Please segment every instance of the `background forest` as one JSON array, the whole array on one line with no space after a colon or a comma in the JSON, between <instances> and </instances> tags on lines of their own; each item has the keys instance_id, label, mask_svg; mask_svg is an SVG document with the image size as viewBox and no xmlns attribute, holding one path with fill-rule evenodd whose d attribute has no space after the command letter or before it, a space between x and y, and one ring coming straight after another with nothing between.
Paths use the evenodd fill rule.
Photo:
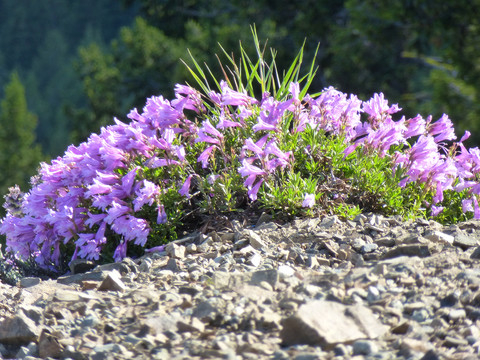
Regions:
<instances>
[{"instance_id":1,"label":"background forest","mask_svg":"<svg viewBox=\"0 0 480 360\"><path fill-rule=\"evenodd\" d=\"M280 69L287 67L304 42L307 61L311 60L318 45L317 63L319 70L311 89L312 93L331 85L343 92L356 94L362 99L367 99L375 92L383 92L390 103L398 103L406 116L431 114L436 119L446 112L455 124L459 135L467 129L473 133L467 146L477 146L480 142L480 17L480 0L382 0L305 0L301 2L278 0L39 0L0 0L0 194L5 194L10 186L17 183L25 190L41 159L46 161L63 153L68 144L84 141L91 133L112 122L114 115L122 120L132 107L142 108L146 97L161 94L168 98L172 96L174 83L189 81L188 72L180 59L189 60L188 49L199 62L206 62L219 77L217 54L222 54L218 42L229 52L237 52L239 40L246 49L254 50L250 28L255 23L260 40L277 50L277 63Z\"/></svg>"}]
</instances>

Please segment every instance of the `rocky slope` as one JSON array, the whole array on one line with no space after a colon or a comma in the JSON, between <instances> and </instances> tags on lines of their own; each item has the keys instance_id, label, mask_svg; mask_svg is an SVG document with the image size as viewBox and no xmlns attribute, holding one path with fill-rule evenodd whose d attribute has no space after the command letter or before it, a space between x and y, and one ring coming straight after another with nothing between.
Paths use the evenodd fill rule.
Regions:
<instances>
[{"instance_id":1,"label":"rocky slope","mask_svg":"<svg viewBox=\"0 0 480 360\"><path fill-rule=\"evenodd\" d=\"M16 287L0 284L0 352L3 358L120 359L347 359L477 359L480 355L480 222L471 221L448 227L421 220L406 222L374 215L361 215L354 221L343 221L334 216L321 219L300 219L282 226L260 219L255 227L246 227L234 221L230 229L204 234L194 234L168 245L164 252L150 254L139 259L91 268L88 262L72 263L73 273L54 280L42 281L37 278L23 278Z\"/></svg>"}]
</instances>

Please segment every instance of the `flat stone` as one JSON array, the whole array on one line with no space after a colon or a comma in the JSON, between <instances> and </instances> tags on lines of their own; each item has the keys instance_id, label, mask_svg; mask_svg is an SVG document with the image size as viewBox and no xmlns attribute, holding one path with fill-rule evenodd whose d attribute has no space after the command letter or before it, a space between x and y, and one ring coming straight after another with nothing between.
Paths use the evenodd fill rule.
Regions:
<instances>
[{"instance_id":1,"label":"flat stone","mask_svg":"<svg viewBox=\"0 0 480 360\"><path fill-rule=\"evenodd\" d=\"M339 343L351 342L361 339L373 339L379 337L387 331L388 327L382 324L373 314L370 309L361 305L356 305L348 306L336 302L330 301L317 300L308 302L300 307L296 314L287 318L282 321L282 329L280 335L284 345L306 344L311 345L319 345L326 348L332 348Z\"/></svg>"},{"instance_id":2,"label":"flat stone","mask_svg":"<svg viewBox=\"0 0 480 360\"><path fill-rule=\"evenodd\" d=\"M103 281L107 275L107 272L103 271L91 271L93 272L89 272L80 274L68 275L57 278L57 283L62 284L68 285L73 284L80 284L84 281Z\"/></svg>"},{"instance_id":3,"label":"flat stone","mask_svg":"<svg viewBox=\"0 0 480 360\"><path fill-rule=\"evenodd\" d=\"M450 336L446 336L444 341L443 345L447 347L453 347L466 346L468 345L468 341L467 340L454 337Z\"/></svg>"},{"instance_id":4,"label":"flat stone","mask_svg":"<svg viewBox=\"0 0 480 360\"><path fill-rule=\"evenodd\" d=\"M109 272L114 271L118 271L121 275L125 275L130 273L132 272L136 272L137 265L129 258L125 258L120 262L110 263L96 266L94 270L97 271Z\"/></svg>"},{"instance_id":5,"label":"flat stone","mask_svg":"<svg viewBox=\"0 0 480 360\"><path fill-rule=\"evenodd\" d=\"M404 246L399 246L387 251L387 252L382 255L382 259L388 259L396 257L407 256L412 257L417 256L422 258L426 257L431 256L431 252L428 245L402 245Z\"/></svg>"},{"instance_id":6,"label":"flat stone","mask_svg":"<svg viewBox=\"0 0 480 360\"><path fill-rule=\"evenodd\" d=\"M454 238L453 245L461 247L463 249L467 249L471 247L474 247L478 245L478 243L477 239L462 232L457 234Z\"/></svg>"},{"instance_id":7,"label":"flat stone","mask_svg":"<svg viewBox=\"0 0 480 360\"><path fill-rule=\"evenodd\" d=\"M41 282L41 279L38 277L25 277L19 280L18 286L22 288L26 288L31 287L37 285Z\"/></svg>"},{"instance_id":8,"label":"flat stone","mask_svg":"<svg viewBox=\"0 0 480 360\"><path fill-rule=\"evenodd\" d=\"M53 296L53 301L62 302L78 302L82 300L82 298L81 294L75 291L71 290L57 290Z\"/></svg>"},{"instance_id":9,"label":"flat stone","mask_svg":"<svg viewBox=\"0 0 480 360\"><path fill-rule=\"evenodd\" d=\"M0 323L0 343L9 344L27 344L32 341L36 341L40 333L39 329L33 320L32 320L27 317L22 313L18 313L18 314L6 319Z\"/></svg>"},{"instance_id":10,"label":"flat stone","mask_svg":"<svg viewBox=\"0 0 480 360\"><path fill-rule=\"evenodd\" d=\"M180 267L181 268L179 260L171 257L168 261L165 268L174 272L176 272L180 271Z\"/></svg>"},{"instance_id":11,"label":"flat stone","mask_svg":"<svg viewBox=\"0 0 480 360\"><path fill-rule=\"evenodd\" d=\"M277 270L258 270L260 271L256 271L251 274L251 278L249 283L252 285L260 285L260 283L264 281L271 285L271 286L274 290L279 280L279 275Z\"/></svg>"},{"instance_id":12,"label":"flat stone","mask_svg":"<svg viewBox=\"0 0 480 360\"><path fill-rule=\"evenodd\" d=\"M158 316L151 316L146 319L140 321L146 326L155 334L159 334L164 332L168 330L173 331L177 331L177 322L180 320L178 316L174 315L162 315Z\"/></svg>"},{"instance_id":13,"label":"flat stone","mask_svg":"<svg viewBox=\"0 0 480 360\"><path fill-rule=\"evenodd\" d=\"M440 231L427 231L423 236L428 239L434 242L436 242L448 244L453 244L454 240L454 237Z\"/></svg>"}]
</instances>

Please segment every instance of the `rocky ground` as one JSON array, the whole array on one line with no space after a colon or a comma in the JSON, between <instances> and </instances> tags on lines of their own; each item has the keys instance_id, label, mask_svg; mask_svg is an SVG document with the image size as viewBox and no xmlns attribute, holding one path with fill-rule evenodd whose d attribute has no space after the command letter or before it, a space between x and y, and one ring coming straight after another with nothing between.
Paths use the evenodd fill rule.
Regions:
<instances>
[{"instance_id":1,"label":"rocky ground","mask_svg":"<svg viewBox=\"0 0 480 360\"><path fill-rule=\"evenodd\" d=\"M88 262L72 263L73 273L54 280L42 281L37 278L23 278L16 287L0 284L0 352L3 358L120 359L365 359L478 359L480 354L480 222L472 221L449 227L422 220L406 222L374 215L361 215L354 221L343 221L334 216L321 219L301 219L279 226L262 216L256 226L245 227L235 221L228 230L188 236L168 245L164 252L150 254L139 259L91 268Z\"/></svg>"}]
</instances>

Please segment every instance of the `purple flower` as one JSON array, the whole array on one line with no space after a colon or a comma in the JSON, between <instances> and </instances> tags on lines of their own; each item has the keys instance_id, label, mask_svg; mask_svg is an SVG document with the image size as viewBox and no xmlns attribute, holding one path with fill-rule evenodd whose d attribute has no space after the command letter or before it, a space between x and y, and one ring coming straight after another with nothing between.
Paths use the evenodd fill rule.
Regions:
<instances>
[{"instance_id":1,"label":"purple flower","mask_svg":"<svg viewBox=\"0 0 480 360\"><path fill-rule=\"evenodd\" d=\"M121 204L114 201L111 205L107 212L107 215L104 220L106 222L109 224L112 224L114 220L118 219L117 218L130 212L131 209L127 206Z\"/></svg>"},{"instance_id":2,"label":"purple flower","mask_svg":"<svg viewBox=\"0 0 480 360\"><path fill-rule=\"evenodd\" d=\"M438 216L444 209L444 207L442 206L438 206L438 207L434 205L432 205L431 208L431 215L434 217Z\"/></svg>"},{"instance_id":3,"label":"purple flower","mask_svg":"<svg viewBox=\"0 0 480 360\"><path fill-rule=\"evenodd\" d=\"M468 139L471 135L472 134L468 131L465 131L464 135L462 137L459 142L461 143Z\"/></svg>"},{"instance_id":4,"label":"purple flower","mask_svg":"<svg viewBox=\"0 0 480 360\"><path fill-rule=\"evenodd\" d=\"M205 132L215 136L223 140L223 135L212 125L208 119L202 123L203 127L199 130L203 130Z\"/></svg>"},{"instance_id":5,"label":"purple flower","mask_svg":"<svg viewBox=\"0 0 480 360\"><path fill-rule=\"evenodd\" d=\"M436 187L436 191L435 195L432 200L433 204L436 204L443 201L444 198L443 193L443 187L441 183L437 183Z\"/></svg>"},{"instance_id":6,"label":"purple flower","mask_svg":"<svg viewBox=\"0 0 480 360\"><path fill-rule=\"evenodd\" d=\"M165 209L163 204L160 204L158 207L158 213L157 220L157 224L163 224L167 223L168 219L167 215L165 211Z\"/></svg>"},{"instance_id":7,"label":"purple flower","mask_svg":"<svg viewBox=\"0 0 480 360\"><path fill-rule=\"evenodd\" d=\"M408 139L412 137L421 135L425 134L426 130L426 121L419 115L417 115L417 116L406 121L407 130L404 132L404 136L407 140Z\"/></svg>"},{"instance_id":8,"label":"purple flower","mask_svg":"<svg viewBox=\"0 0 480 360\"><path fill-rule=\"evenodd\" d=\"M214 127L213 126L208 119L202 123L202 127L198 130L198 136L195 140L195 142L206 142L214 144L219 144L222 140L223 142L223 135ZM208 134L212 135L217 137L215 138L211 138L213 137L206 135Z\"/></svg>"},{"instance_id":9,"label":"purple flower","mask_svg":"<svg viewBox=\"0 0 480 360\"><path fill-rule=\"evenodd\" d=\"M197 160L197 162L201 162L202 164L202 168L206 168L208 165L208 161L212 152L215 148L215 144L211 146L207 147L200 155Z\"/></svg>"},{"instance_id":10,"label":"purple flower","mask_svg":"<svg viewBox=\"0 0 480 360\"><path fill-rule=\"evenodd\" d=\"M248 188L251 188L253 185L256 179L257 175L253 174L252 174L248 176L244 182L244 186Z\"/></svg>"},{"instance_id":11,"label":"purple flower","mask_svg":"<svg viewBox=\"0 0 480 360\"><path fill-rule=\"evenodd\" d=\"M189 193L190 185L193 174L190 174L186 179L180 190L178 191L180 195L190 198L191 196Z\"/></svg>"},{"instance_id":12,"label":"purple flower","mask_svg":"<svg viewBox=\"0 0 480 360\"><path fill-rule=\"evenodd\" d=\"M119 262L127 256L127 243L124 239L116 248L113 256L115 262Z\"/></svg>"},{"instance_id":13,"label":"purple flower","mask_svg":"<svg viewBox=\"0 0 480 360\"><path fill-rule=\"evenodd\" d=\"M271 172L278 167L285 168L287 165L288 167L288 161L281 158L274 158L269 160L268 160L266 164L266 168L267 168L269 172Z\"/></svg>"},{"instance_id":14,"label":"purple flower","mask_svg":"<svg viewBox=\"0 0 480 360\"><path fill-rule=\"evenodd\" d=\"M253 175L257 176L266 175L265 171L253 165L251 165L245 160L243 160L242 165L243 166L238 169L238 171L242 177L247 177L245 176Z\"/></svg>"},{"instance_id":15,"label":"purple flower","mask_svg":"<svg viewBox=\"0 0 480 360\"><path fill-rule=\"evenodd\" d=\"M410 150L411 158L414 161L423 161L438 157L438 147L433 137L431 136L425 136L421 135L418 139L416 143L414 144ZM431 162L429 165L431 166Z\"/></svg>"},{"instance_id":16,"label":"purple flower","mask_svg":"<svg viewBox=\"0 0 480 360\"><path fill-rule=\"evenodd\" d=\"M476 219L480 219L480 210L477 198L478 197L474 196L472 198L473 202L474 212L474 218Z\"/></svg>"},{"instance_id":17,"label":"purple flower","mask_svg":"<svg viewBox=\"0 0 480 360\"><path fill-rule=\"evenodd\" d=\"M177 161L172 159L164 158L158 158L154 157L150 159L144 164L150 168L157 168L167 166L175 165L179 165L181 163Z\"/></svg>"},{"instance_id":18,"label":"purple flower","mask_svg":"<svg viewBox=\"0 0 480 360\"><path fill-rule=\"evenodd\" d=\"M295 104L298 105L300 105L300 101L302 100L299 99L300 89L299 84L296 82L291 82L289 86L289 93L291 94Z\"/></svg>"},{"instance_id":19,"label":"purple flower","mask_svg":"<svg viewBox=\"0 0 480 360\"><path fill-rule=\"evenodd\" d=\"M115 219L111 227L116 233L122 235L124 239L128 241L135 240L135 244L143 246L146 242L150 230L148 224L146 220L137 218L133 216L127 214L119 217Z\"/></svg>"},{"instance_id":20,"label":"purple flower","mask_svg":"<svg viewBox=\"0 0 480 360\"><path fill-rule=\"evenodd\" d=\"M147 180L143 180L141 188L135 192L136 197L134 198L133 203L135 212L139 211L143 205L147 204L152 205L155 199L160 193L159 187L153 183Z\"/></svg>"},{"instance_id":21,"label":"purple flower","mask_svg":"<svg viewBox=\"0 0 480 360\"><path fill-rule=\"evenodd\" d=\"M304 201L303 199L302 207L307 207L311 208L314 206L315 202L315 194L310 194L306 193L304 196Z\"/></svg>"},{"instance_id":22,"label":"purple flower","mask_svg":"<svg viewBox=\"0 0 480 360\"><path fill-rule=\"evenodd\" d=\"M270 131L276 131L277 129L276 124L272 124L265 122L259 117L257 120L257 124L252 127L252 129L256 132L263 130Z\"/></svg>"},{"instance_id":23,"label":"purple flower","mask_svg":"<svg viewBox=\"0 0 480 360\"><path fill-rule=\"evenodd\" d=\"M79 257L89 260L98 260L100 255L101 249L100 243L95 240L95 234L87 233L79 234L79 238L75 242L79 249L78 254Z\"/></svg>"},{"instance_id":24,"label":"purple flower","mask_svg":"<svg viewBox=\"0 0 480 360\"><path fill-rule=\"evenodd\" d=\"M235 127L243 127L243 125L237 122L229 120L226 117L224 110L222 108L221 113L221 114L219 117L219 123L217 124L217 128L221 129Z\"/></svg>"},{"instance_id":25,"label":"purple flower","mask_svg":"<svg viewBox=\"0 0 480 360\"><path fill-rule=\"evenodd\" d=\"M133 186L135 179L136 174L139 167L136 167L130 171L124 176L123 177L121 183L121 188L125 196L130 196L132 193Z\"/></svg>"},{"instance_id":26,"label":"purple flower","mask_svg":"<svg viewBox=\"0 0 480 360\"><path fill-rule=\"evenodd\" d=\"M166 100L161 96L154 96L146 100L148 101L143 109L142 117L148 125L155 129L165 128L172 125L181 123L182 113L177 110L171 106L170 102Z\"/></svg>"},{"instance_id":27,"label":"purple flower","mask_svg":"<svg viewBox=\"0 0 480 360\"><path fill-rule=\"evenodd\" d=\"M266 145L265 150L265 155L272 154L274 155L278 158L285 161L287 163L289 159L293 154L290 152L285 153L279 149L275 141L273 140L272 140Z\"/></svg>"},{"instance_id":28,"label":"purple flower","mask_svg":"<svg viewBox=\"0 0 480 360\"><path fill-rule=\"evenodd\" d=\"M390 115L397 112L401 110L398 106L398 104L395 104L390 107L388 105L388 101L384 97L383 93L378 94L376 92L371 100L363 103L363 111L368 114L371 119L379 120L383 118L384 115Z\"/></svg>"},{"instance_id":29,"label":"purple flower","mask_svg":"<svg viewBox=\"0 0 480 360\"><path fill-rule=\"evenodd\" d=\"M220 105L222 101L221 99L221 95L213 91L211 91L208 96L209 96L212 101L217 105Z\"/></svg>"},{"instance_id":30,"label":"purple flower","mask_svg":"<svg viewBox=\"0 0 480 360\"><path fill-rule=\"evenodd\" d=\"M256 144L255 144L251 138L249 138L245 140L245 143L244 148L249 150L253 152L257 155L259 156L263 156L264 154L264 153L263 149Z\"/></svg>"},{"instance_id":31,"label":"purple flower","mask_svg":"<svg viewBox=\"0 0 480 360\"><path fill-rule=\"evenodd\" d=\"M85 222L85 225L92 227L97 224L104 220L104 218L108 215L104 213L97 214L93 214L89 212L88 214L88 218Z\"/></svg>"},{"instance_id":32,"label":"purple flower","mask_svg":"<svg viewBox=\"0 0 480 360\"><path fill-rule=\"evenodd\" d=\"M361 142L356 142L348 146L344 151L344 159L349 155L355 151L357 147L361 145Z\"/></svg>"},{"instance_id":33,"label":"purple flower","mask_svg":"<svg viewBox=\"0 0 480 360\"><path fill-rule=\"evenodd\" d=\"M175 145L171 147L173 148L176 155L179 159L181 162L185 161L185 155L186 155L185 151L185 147L182 145Z\"/></svg>"},{"instance_id":34,"label":"purple flower","mask_svg":"<svg viewBox=\"0 0 480 360\"><path fill-rule=\"evenodd\" d=\"M225 81L222 80L220 83L221 91L222 89L221 101L220 105L224 106L231 105L236 106L243 105L247 105L250 103L257 103L256 99L252 98L245 94L232 90Z\"/></svg>"},{"instance_id":35,"label":"purple flower","mask_svg":"<svg viewBox=\"0 0 480 360\"><path fill-rule=\"evenodd\" d=\"M443 114L441 118L435 122L436 123L431 124L431 115L427 120L428 124L427 128L428 134L435 137L435 142L439 143L445 140L452 140L456 139L456 137L454 129L453 124L447 115Z\"/></svg>"},{"instance_id":36,"label":"purple flower","mask_svg":"<svg viewBox=\"0 0 480 360\"><path fill-rule=\"evenodd\" d=\"M174 88L175 93L186 95L195 95L197 94L197 90L189 86L181 84L176 84Z\"/></svg>"},{"instance_id":37,"label":"purple flower","mask_svg":"<svg viewBox=\"0 0 480 360\"><path fill-rule=\"evenodd\" d=\"M247 193L249 197L252 201L255 201L257 198L257 194L264 180L262 179L260 179L253 187L249 188L248 192Z\"/></svg>"},{"instance_id":38,"label":"purple flower","mask_svg":"<svg viewBox=\"0 0 480 360\"><path fill-rule=\"evenodd\" d=\"M109 185L107 185L102 182L96 178L94 179L93 180L93 184L88 186L88 190L85 194L86 197L90 197L94 195L104 194L108 194L112 191L112 187Z\"/></svg>"},{"instance_id":39,"label":"purple flower","mask_svg":"<svg viewBox=\"0 0 480 360\"><path fill-rule=\"evenodd\" d=\"M217 179L221 177L221 175L215 174L217 175L213 174L212 174L207 177L207 179L208 183L212 185L214 184Z\"/></svg>"},{"instance_id":40,"label":"purple flower","mask_svg":"<svg viewBox=\"0 0 480 360\"><path fill-rule=\"evenodd\" d=\"M146 249L145 250L146 253L161 252L165 251L165 245L160 245L162 246L157 246L152 248Z\"/></svg>"},{"instance_id":41,"label":"purple flower","mask_svg":"<svg viewBox=\"0 0 480 360\"><path fill-rule=\"evenodd\" d=\"M473 207L473 203L472 199L463 199L462 202L462 210L464 213L468 212L472 212L474 211Z\"/></svg>"}]
</instances>

